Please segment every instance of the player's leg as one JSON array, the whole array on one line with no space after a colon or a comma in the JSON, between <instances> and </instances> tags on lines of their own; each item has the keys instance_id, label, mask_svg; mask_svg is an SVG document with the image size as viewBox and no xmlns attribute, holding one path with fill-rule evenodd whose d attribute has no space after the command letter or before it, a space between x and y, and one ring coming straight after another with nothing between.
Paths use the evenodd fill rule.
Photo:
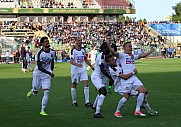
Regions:
<instances>
[{"instance_id":1,"label":"player's leg","mask_svg":"<svg viewBox=\"0 0 181 127\"><path fill-rule=\"evenodd\" d=\"M105 98L107 94L107 92L106 87L103 87L99 89L98 92L99 92L99 96L97 102L96 111L94 117L97 118L105 118L101 115L100 111L101 113L101 108L103 104Z\"/></svg>"},{"instance_id":2,"label":"player's leg","mask_svg":"<svg viewBox=\"0 0 181 127\"><path fill-rule=\"evenodd\" d=\"M72 106L76 107L77 106L78 106L76 99L76 91L77 85L79 82L80 77L79 79L80 75L81 74L77 73L75 74L71 74L71 82L72 80L71 90L72 102Z\"/></svg>"},{"instance_id":3,"label":"player's leg","mask_svg":"<svg viewBox=\"0 0 181 127\"><path fill-rule=\"evenodd\" d=\"M87 71L85 71L81 73L80 80L83 81L84 87L84 92L85 102L85 106L89 106L88 107L93 105L90 103L89 95L89 91L88 78Z\"/></svg>"},{"instance_id":4,"label":"player's leg","mask_svg":"<svg viewBox=\"0 0 181 127\"><path fill-rule=\"evenodd\" d=\"M154 116L158 114L158 112L152 109L149 104L147 100L148 92L147 90L142 106L140 107L143 108L146 110L149 115Z\"/></svg>"},{"instance_id":5,"label":"player's leg","mask_svg":"<svg viewBox=\"0 0 181 127\"><path fill-rule=\"evenodd\" d=\"M76 99L76 91L77 83L73 82L72 85L71 90L72 102L72 106L78 106Z\"/></svg>"},{"instance_id":6,"label":"player's leg","mask_svg":"<svg viewBox=\"0 0 181 127\"><path fill-rule=\"evenodd\" d=\"M94 102L91 108L95 111L96 111L97 101L98 101L99 93L96 97Z\"/></svg>"},{"instance_id":7,"label":"player's leg","mask_svg":"<svg viewBox=\"0 0 181 127\"><path fill-rule=\"evenodd\" d=\"M27 98L31 97L33 95L37 95L38 93L39 88L40 90L41 84L41 79L40 75L33 74L32 84L32 88L27 94Z\"/></svg>"},{"instance_id":8,"label":"player's leg","mask_svg":"<svg viewBox=\"0 0 181 127\"><path fill-rule=\"evenodd\" d=\"M41 83L42 85L42 89L44 90L44 94L42 99L42 103L40 115L45 115L43 116L48 115L45 111L45 109L47 105L49 98L49 92L51 85L50 78L51 80L50 76L46 76L48 75L44 76L43 75Z\"/></svg>"},{"instance_id":9,"label":"player's leg","mask_svg":"<svg viewBox=\"0 0 181 127\"><path fill-rule=\"evenodd\" d=\"M144 87L142 82L135 76L133 79L133 85L132 83L133 87L133 90L138 91L138 94L136 108L134 114L134 115L139 116L146 116L146 115L142 113L140 109L142 104L143 104L144 99L146 94L146 90L145 87Z\"/></svg>"},{"instance_id":10,"label":"player's leg","mask_svg":"<svg viewBox=\"0 0 181 127\"><path fill-rule=\"evenodd\" d=\"M101 107L103 103L105 97L107 93L106 86L107 85L103 83L103 78L101 78L96 74L93 72L91 75L91 80L94 86L95 86L99 93L96 98L94 102L94 106L97 106L93 108L96 109L94 116L96 118L103 118L103 117L100 112ZM104 82L106 82L105 80Z\"/></svg>"},{"instance_id":11,"label":"player's leg","mask_svg":"<svg viewBox=\"0 0 181 127\"><path fill-rule=\"evenodd\" d=\"M129 93L124 93L123 96L118 103L116 110L116 112L114 114L115 117L122 117L121 113L120 112L120 111L129 98Z\"/></svg>"},{"instance_id":12,"label":"player's leg","mask_svg":"<svg viewBox=\"0 0 181 127\"><path fill-rule=\"evenodd\" d=\"M45 108L47 105L49 97L49 89L43 89L44 91L44 95L42 99L42 103L40 115L49 115L45 112Z\"/></svg>"},{"instance_id":13,"label":"player's leg","mask_svg":"<svg viewBox=\"0 0 181 127\"><path fill-rule=\"evenodd\" d=\"M139 92L137 99L136 110L135 111L135 115L142 116L146 116L146 115L142 113L140 109L143 103L146 93L146 88L145 90L144 86L140 85L142 86L138 86L136 90Z\"/></svg>"}]
</instances>

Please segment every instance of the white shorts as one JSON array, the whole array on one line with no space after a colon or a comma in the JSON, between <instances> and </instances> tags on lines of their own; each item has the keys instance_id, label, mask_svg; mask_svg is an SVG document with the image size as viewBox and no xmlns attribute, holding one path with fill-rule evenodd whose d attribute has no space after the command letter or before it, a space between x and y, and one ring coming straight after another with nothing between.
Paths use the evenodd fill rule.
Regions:
<instances>
[{"instance_id":1,"label":"white shorts","mask_svg":"<svg viewBox=\"0 0 181 127\"><path fill-rule=\"evenodd\" d=\"M51 77L48 75L47 74L39 75L33 73L32 87L34 91L38 91L40 88L41 86L42 88L43 89L50 89L51 85Z\"/></svg>"},{"instance_id":2,"label":"white shorts","mask_svg":"<svg viewBox=\"0 0 181 127\"><path fill-rule=\"evenodd\" d=\"M122 80L122 86L128 85L129 87L131 83L132 85L132 89L136 91L140 86L143 86L143 84L135 75L126 80Z\"/></svg>"},{"instance_id":3,"label":"white shorts","mask_svg":"<svg viewBox=\"0 0 181 127\"><path fill-rule=\"evenodd\" d=\"M106 87L107 81L107 77L103 75L102 76L98 75L97 75L93 72L91 76L91 80L93 84L96 88L98 90L103 87Z\"/></svg>"},{"instance_id":4,"label":"white shorts","mask_svg":"<svg viewBox=\"0 0 181 127\"><path fill-rule=\"evenodd\" d=\"M71 79L72 83L79 83L79 81L89 80L88 79L87 71L86 70L80 73L77 73L71 74Z\"/></svg>"},{"instance_id":5,"label":"white shorts","mask_svg":"<svg viewBox=\"0 0 181 127\"><path fill-rule=\"evenodd\" d=\"M138 91L136 91L132 89L131 90L127 92L124 90L120 90L117 92L121 95L124 95L124 93L129 93L131 97L132 96L137 96L138 95Z\"/></svg>"}]
</instances>

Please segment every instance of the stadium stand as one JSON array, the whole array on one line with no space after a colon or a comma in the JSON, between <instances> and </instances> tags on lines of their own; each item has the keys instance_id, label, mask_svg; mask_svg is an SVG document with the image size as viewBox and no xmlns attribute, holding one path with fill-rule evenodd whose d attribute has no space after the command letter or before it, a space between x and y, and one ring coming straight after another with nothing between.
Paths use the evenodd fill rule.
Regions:
<instances>
[{"instance_id":1,"label":"stadium stand","mask_svg":"<svg viewBox=\"0 0 181 127\"><path fill-rule=\"evenodd\" d=\"M0 8L15 8L17 4L16 3L14 0L1 0L0 3Z\"/></svg>"},{"instance_id":2,"label":"stadium stand","mask_svg":"<svg viewBox=\"0 0 181 127\"><path fill-rule=\"evenodd\" d=\"M96 0L99 5L104 8L123 8L130 7L130 5L128 1L126 0Z\"/></svg>"}]
</instances>

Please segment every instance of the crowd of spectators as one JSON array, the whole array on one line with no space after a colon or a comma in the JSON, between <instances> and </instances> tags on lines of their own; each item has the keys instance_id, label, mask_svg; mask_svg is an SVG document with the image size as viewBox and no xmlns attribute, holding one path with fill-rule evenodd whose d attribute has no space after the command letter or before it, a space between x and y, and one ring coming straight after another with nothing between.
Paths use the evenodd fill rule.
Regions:
<instances>
[{"instance_id":1,"label":"crowd of spectators","mask_svg":"<svg viewBox=\"0 0 181 127\"><path fill-rule=\"evenodd\" d=\"M36 7L34 7L31 1L31 0L27 2L19 1L20 8L34 8L38 7L43 8L89 8L88 2L85 0L82 1L82 6L81 4L79 5L74 5L76 4L72 1L68 2L63 2L56 0L41 0L40 4L39 6L37 2Z\"/></svg>"},{"instance_id":2,"label":"crowd of spectators","mask_svg":"<svg viewBox=\"0 0 181 127\"><path fill-rule=\"evenodd\" d=\"M0 2L14 2L14 0L0 0Z\"/></svg>"},{"instance_id":3,"label":"crowd of spectators","mask_svg":"<svg viewBox=\"0 0 181 127\"><path fill-rule=\"evenodd\" d=\"M51 22L41 23L42 22L35 23L31 21L31 22L27 23L27 22L22 23L18 22L13 22L8 26L14 29L29 29L33 31L41 30L45 32L52 41L53 45L60 45L61 49L58 49L54 47L56 50L62 50L57 52L60 58L61 56L61 51L66 50L67 54L70 54L70 50L74 45L76 36L81 36L83 45L86 49L88 53L92 49L92 45L96 45L99 49L100 44L105 41L105 37L107 33L112 35L112 44L115 44L118 48L118 50L122 50L122 46L124 42L129 41L131 41L132 45L135 50L135 54L139 48L139 53L143 52L144 51L143 47L148 46L152 46L156 48L156 57L158 54L158 52L161 56L162 50L160 47L163 47L165 42L165 38L163 36L153 37L150 35L149 30L146 29L143 22L123 22L125 23L117 22L96 22L98 23L92 22L75 22L67 23L57 22L49 23ZM38 47L39 39L38 37L28 37L24 36L26 37L19 37L16 39L23 43L24 42L28 44L32 44L33 43L35 48ZM68 52L66 47L70 47Z\"/></svg>"}]
</instances>

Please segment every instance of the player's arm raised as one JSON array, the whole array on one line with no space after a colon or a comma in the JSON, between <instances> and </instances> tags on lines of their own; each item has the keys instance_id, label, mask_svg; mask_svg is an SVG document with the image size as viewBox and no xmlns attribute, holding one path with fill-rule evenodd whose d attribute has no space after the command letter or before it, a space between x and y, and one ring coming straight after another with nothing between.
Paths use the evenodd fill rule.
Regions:
<instances>
[{"instance_id":1,"label":"player's arm raised","mask_svg":"<svg viewBox=\"0 0 181 127\"><path fill-rule=\"evenodd\" d=\"M152 47L151 47L149 52L146 52L142 54L139 54L138 59L147 57L149 55L153 52L154 52L154 48Z\"/></svg>"},{"instance_id":2,"label":"player's arm raised","mask_svg":"<svg viewBox=\"0 0 181 127\"><path fill-rule=\"evenodd\" d=\"M110 43L110 40L106 40L106 45L107 43L108 48L112 55L116 56L118 58L119 57L119 53L114 51L112 47L111 49Z\"/></svg>"}]
</instances>

